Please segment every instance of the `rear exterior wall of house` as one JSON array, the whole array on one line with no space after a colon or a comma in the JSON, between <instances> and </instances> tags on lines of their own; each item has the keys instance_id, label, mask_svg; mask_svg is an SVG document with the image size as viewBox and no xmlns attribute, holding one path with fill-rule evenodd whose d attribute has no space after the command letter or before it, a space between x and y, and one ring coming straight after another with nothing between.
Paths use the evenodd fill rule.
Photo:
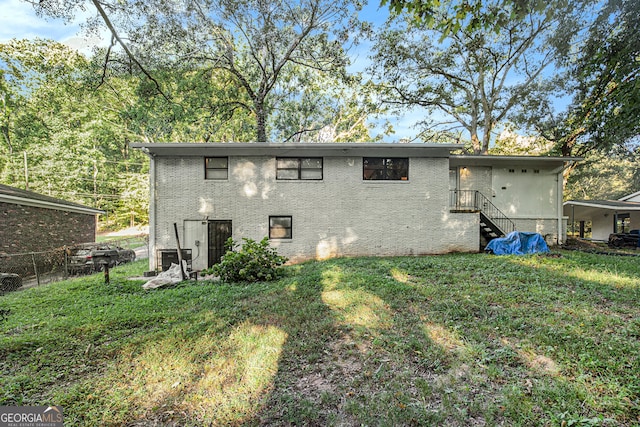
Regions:
<instances>
[{"instance_id":1,"label":"rear exterior wall of house","mask_svg":"<svg viewBox=\"0 0 640 427\"><path fill-rule=\"evenodd\" d=\"M382 256L433 254L457 251L468 252L478 251L479 233L478 215L471 213L451 213L449 207L448 158L409 158L408 181L371 181L363 179L363 157L323 157L322 180L276 180L276 158L271 156L228 157L228 178L224 180L205 179L204 157L188 157L155 157L152 175L155 204L150 212L152 225L151 250L176 248L173 224L177 223L184 236L186 222L202 229L190 232L181 247L192 249L194 256L194 270L206 267L204 252L207 248L205 227L209 220L226 220L232 222L232 237L237 241L243 238L258 240L269 235L270 217L291 217L291 238L272 238L270 244L294 262L314 258L369 255ZM150 268L155 268L155 256L150 256Z\"/></svg>"},{"instance_id":2,"label":"rear exterior wall of house","mask_svg":"<svg viewBox=\"0 0 640 427\"><path fill-rule=\"evenodd\" d=\"M553 167L535 166L518 166L496 167L473 166L457 169L458 178L457 183L452 182L452 186L457 184L459 190L478 190L505 215L515 223L516 230L520 231L540 233L544 237L548 244L557 244L559 235L562 241L566 236L566 218L559 222L559 212L561 208L561 195L558 190L558 172Z\"/></svg>"},{"instance_id":3,"label":"rear exterior wall of house","mask_svg":"<svg viewBox=\"0 0 640 427\"><path fill-rule=\"evenodd\" d=\"M44 208L10 203L0 202L0 252L12 254L43 251L79 243L91 242L95 241L96 225L96 215L75 213L61 210Z\"/></svg>"}]
</instances>

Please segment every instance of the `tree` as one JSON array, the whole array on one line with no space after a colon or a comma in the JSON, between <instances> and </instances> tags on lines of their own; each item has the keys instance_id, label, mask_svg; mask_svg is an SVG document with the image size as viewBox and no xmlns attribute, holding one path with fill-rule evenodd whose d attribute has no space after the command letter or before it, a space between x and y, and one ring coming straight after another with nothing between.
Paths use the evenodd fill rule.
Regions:
<instances>
[{"instance_id":1,"label":"tree","mask_svg":"<svg viewBox=\"0 0 640 427\"><path fill-rule=\"evenodd\" d=\"M360 83L360 77L356 76L338 81L333 77L308 68L295 68L278 87L288 86L279 92L283 94L274 102L278 107L272 124L274 139L289 142L361 142L372 141L368 122L369 118L383 111L383 107L374 97L375 92L372 88Z\"/></svg>"},{"instance_id":2,"label":"tree","mask_svg":"<svg viewBox=\"0 0 640 427\"><path fill-rule=\"evenodd\" d=\"M616 147L628 153L634 152L640 142L640 102L640 85L638 79L640 72L640 2L632 0L608 0L590 25L586 34L586 40L578 52L577 57L569 57L567 62L570 72L572 103L564 114L556 114L542 101L528 106L532 110L537 109L545 120L538 120L531 123L531 127L548 139L556 142L556 152L564 156L586 156L595 150L607 154Z\"/></svg>"},{"instance_id":3,"label":"tree","mask_svg":"<svg viewBox=\"0 0 640 427\"><path fill-rule=\"evenodd\" d=\"M167 69L177 65L195 71L220 70L233 80L235 86L245 92L248 102L242 99L230 99L229 104L249 111L255 118L255 133L252 140L268 141L268 119L276 107L270 100L282 77L292 66L301 66L336 75L344 74L347 60L342 46L349 36L349 22L358 7L345 0L309 0L302 2L290 0L208 0L179 3L162 0L147 2L128 1L103 3L92 0L103 21L130 58L135 59L135 65L151 80L156 91L171 101L172 94L167 88L163 88L149 70ZM67 0L52 0L35 4L36 10L50 16L71 16L82 4ZM127 34L129 42L125 44L117 31Z\"/></svg>"},{"instance_id":4,"label":"tree","mask_svg":"<svg viewBox=\"0 0 640 427\"><path fill-rule=\"evenodd\" d=\"M511 22L523 19L531 11L542 12L549 3L538 0L502 0L502 7L498 9L492 14L482 14L483 0L466 0L445 2L446 7L444 16L441 0L381 0L381 6L388 5L391 12L397 15L406 12L415 23L420 24L424 23L427 27L440 29L445 35L457 32L461 30L470 31L481 29L499 32Z\"/></svg>"},{"instance_id":5,"label":"tree","mask_svg":"<svg viewBox=\"0 0 640 427\"><path fill-rule=\"evenodd\" d=\"M99 90L87 84L91 70L90 61L62 44L44 40L14 40L0 46L0 58L5 65L3 90L12 96L10 114L3 116L3 123L12 146L0 145L0 182L23 188L27 187L24 177L28 171L28 189L34 191L104 209L111 213L127 212L121 216L124 224L129 224L130 212L134 212L139 221L146 218L145 197L136 205L120 194L125 193L141 194L140 178L148 171L148 161L139 151L129 152L128 142L137 137L120 117L120 112L130 99L122 96L126 90L114 91L106 85Z\"/></svg>"},{"instance_id":6,"label":"tree","mask_svg":"<svg viewBox=\"0 0 640 427\"><path fill-rule=\"evenodd\" d=\"M603 199L614 200L637 191L640 187L640 171L637 166L640 159L640 149L634 152L621 156L620 153L595 151L588 154L583 161L578 164L569 177L564 195L565 199Z\"/></svg>"},{"instance_id":7,"label":"tree","mask_svg":"<svg viewBox=\"0 0 640 427\"><path fill-rule=\"evenodd\" d=\"M402 107L422 107L435 118L423 121L426 126L446 132L462 128L468 133L474 153L487 153L495 128L513 114L525 99L545 97L555 86L554 79L544 73L554 61L556 53L567 51L569 34L564 29L573 16L570 8L557 3L550 6L554 13L531 13L521 20L504 22L500 32L494 33L469 27L450 34L443 30L418 27L410 20L393 20L387 29L377 38L373 62L378 65L374 70L385 89L385 99L391 104ZM484 2L481 10L475 13L480 20L501 13L502 3L496 0Z\"/></svg>"}]
</instances>

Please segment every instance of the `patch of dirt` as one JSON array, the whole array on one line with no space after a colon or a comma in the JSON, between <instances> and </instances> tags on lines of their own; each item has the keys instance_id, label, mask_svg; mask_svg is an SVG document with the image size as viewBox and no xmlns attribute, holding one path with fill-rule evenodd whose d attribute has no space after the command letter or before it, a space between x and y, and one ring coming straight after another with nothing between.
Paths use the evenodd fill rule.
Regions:
<instances>
[{"instance_id":1,"label":"patch of dirt","mask_svg":"<svg viewBox=\"0 0 640 427\"><path fill-rule=\"evenodd\" d=\"M640 251L638 251L634 248L630 247L622 248L612 248L603 242L596 242L584 239L568 237L565 243L560 248L562 249L579 251L607 255L638 256L640 256Z\"/></svg>"}]
</instances>

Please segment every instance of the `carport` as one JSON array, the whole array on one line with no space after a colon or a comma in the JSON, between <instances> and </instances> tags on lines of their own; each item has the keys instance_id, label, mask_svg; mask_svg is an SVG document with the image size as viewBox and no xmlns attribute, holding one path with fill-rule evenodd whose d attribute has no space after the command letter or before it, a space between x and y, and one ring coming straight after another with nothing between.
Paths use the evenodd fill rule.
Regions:
<instances>
[{"instance_id":1,"label":"carport","mask_svg":"<svg viewBox=\"0 0 640 427\"><path fill-rule=\"evenodd\" d=\"M632 229L636 229L640 228L640 203L627 201L613 200L571 200L563 203L563 216L568 217L569 225L568 232L574 234L578 232L580 237L584 237L585 222L591 222L592 228L592 240L607 241L610 233L616 233L627 232ZM578 228L575 224L579 224Z\"/></svg>"}]
</instances>

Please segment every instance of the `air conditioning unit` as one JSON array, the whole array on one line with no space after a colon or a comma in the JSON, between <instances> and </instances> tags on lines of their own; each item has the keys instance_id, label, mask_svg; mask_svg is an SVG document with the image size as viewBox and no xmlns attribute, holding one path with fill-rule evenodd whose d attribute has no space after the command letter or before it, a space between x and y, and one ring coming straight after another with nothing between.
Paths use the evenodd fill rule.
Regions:
<instances>
[{"instance_id":1,"label":"air conditioning unit","mask_svg":"<svg viewBox=\"0 0 640 427\"><path fill-rule=\"evenodd\" d=\"M163 272L169 269L172 263L177 265L179 263L178 258L178 254L177 249L158 249L156 255L156 264L157 268L160 267ZM181 252L183 261L186 261L187 265L187 270L191 271L192 267L192 249L182 249Z\"/></svg>"}]
</instances>

